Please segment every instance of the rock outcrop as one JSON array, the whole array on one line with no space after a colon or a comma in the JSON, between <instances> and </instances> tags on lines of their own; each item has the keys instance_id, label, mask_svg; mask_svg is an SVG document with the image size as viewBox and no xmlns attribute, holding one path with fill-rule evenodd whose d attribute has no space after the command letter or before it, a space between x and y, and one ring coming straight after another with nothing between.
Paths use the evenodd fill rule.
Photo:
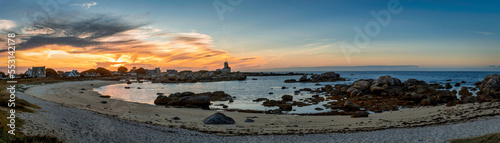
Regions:
<instances>
[{"instance_id":1,"label":"rock outcrop","mask_svg":"<svg viewBox=\"0 0 500 143\"><path fill-rule=\"evenodd\" d=\"M241 73L223 73L217 74L213 72L182 72L175 75L170 76L168 75L157 77L150 80L154 83L182 83L203 82L208 82L223 81L242 80L246 80L247 76Z\"/></svg>"},{"instance_id":2,"label":"rock outcrop","mask_svg":"<svg viewBox=\"0 0 500 143\"><path fill-rule=\"evenodd\" d=\"M340 77L340 74L333 72L324 72L326 73L316 74L312 74L309 79L307 76L308 75L303 75L298 81L294 79L291 79L285 80L285 83L302 82L331 82L340 81L344 81L347 79Z\"/></svg>"},{"instance_id":3,"label":"rock outcrop","mask_svg":"<svg viewBox=\"0 0 500 143\"><path fill-rule=\"evenodd\" d=\"M157 105L177 106L181 106L191 108L196 108L209 109L210 101L225 101L232 100L232 97L222 91L217 91L213 92L209 92L196 94L192 92L187 92L170 94L169 96L164 96L163 94L159 94L159 96L155 99L154 104Z\"/></svg>"},{"instance_id":4,"label":"rock outcrop","mask_svg":"<svg viewBox=\"0 0 500 143\"><path fill-rule=\"evenodd\" d=\"M482 80L479 86L479 91L476 93L479 101L483 102L486 101L499 101L500 99L500 75L497 74L493 75L489 75L485 77L483 81Z\"/></svg>"}]
</instances>

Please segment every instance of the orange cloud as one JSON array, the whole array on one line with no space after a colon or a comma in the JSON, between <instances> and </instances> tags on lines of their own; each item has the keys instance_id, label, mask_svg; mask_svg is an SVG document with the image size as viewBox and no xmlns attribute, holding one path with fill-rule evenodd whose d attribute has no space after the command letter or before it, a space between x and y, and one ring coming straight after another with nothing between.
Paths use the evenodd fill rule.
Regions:
<instances>
[{"instance_id":1,"label":"orange cloud","mask_svg":"<svg viewBox=\"0 0 500 143\"><path fill-rule=\"evenodd\" d=\"M120 19L103 16L81 21L50 21L43 23L36 22L32 25L24 28L20 35L22 42L18 47L17 58L17 66L23 67L40 66L46 66L51 68L72 69L85 70L90 68L103 67L113 70L120 66L152 68L157 67L182 70L186 69L195 70L204 69L213 70L221 67L225 59L229 61L234 70L238 70L256 67L266 62L259 57L235 57L226 51L215 49L212 39L209 35L198 33L172 33L164 32L160 29L139 24L129 24Z\"/></svg>"}]
</instances>

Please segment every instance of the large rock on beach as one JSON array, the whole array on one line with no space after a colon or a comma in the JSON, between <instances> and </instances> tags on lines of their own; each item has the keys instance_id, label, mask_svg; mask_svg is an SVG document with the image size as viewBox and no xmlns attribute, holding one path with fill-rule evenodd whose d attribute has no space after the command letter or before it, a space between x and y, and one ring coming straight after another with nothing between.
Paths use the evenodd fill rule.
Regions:
<instances>
[{"instance_id":1,"label":"large rock on beach","mask_svg":"<svg viewBox=\"0 0 500 143\"><path fill-rule=\"evenodd\" d=\"M227 116L222 113L216 113L208 117L203 120L203 123L208 124L235 124L235 123L234 119L231 118Z\"/></svg>"},{"instance_id":2,"label":"large rock on beach","mask_svg":"<svg viewBox=\"0 0 500 143\"><path fill-rule=\"evenodd\" d=\"M209 109L210 101L210 97L204 96L195 96L197 97L189 96L184 96L186 97L182 97L177 100L174 100L168 103L167 105L172 106L181 106L191 108L196 108Z\"/></svg>"},{"instance_id":3,"label":"large rock on beach","mask_svg":"<svg viewBox=\"0 0 500 143\"><path fill-rule=\"evenodd\" d=\"M479 90L476 94L478 95L478 100L481 101L498 101L500 98L500 75L496 74L494 75L490 75L486 76L479 86Z\"/></svg>"},{"instance_id":4,"label":"large rock on beach","mask_svg":"<svg viewBox=\"0 0 500 143\"><path fill-rule=\"evenodd\" d=\"M162 96L156 96L158 97L154 100L154 104L157 105L168 105L169 102L173 101L173 99L166 96L160 95Z\"/></svg>"}]
</instances>

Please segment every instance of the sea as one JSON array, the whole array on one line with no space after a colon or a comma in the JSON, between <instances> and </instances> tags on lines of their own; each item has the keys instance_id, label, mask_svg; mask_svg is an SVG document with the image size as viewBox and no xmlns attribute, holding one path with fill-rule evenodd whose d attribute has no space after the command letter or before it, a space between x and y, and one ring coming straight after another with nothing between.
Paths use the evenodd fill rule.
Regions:
<instances>
[{"instance_id":1,"label":"sea","mask_svg":"<svg viewBox=\"0 0 500 143\"><path fill-rule=\"evenodd\" d=\"M301 76L248 76L247 80L241 81L200 82L194 83L153 83L146 81L142 83L135 83L128 85L125 83L109 85L93 89L103 95L110 95L112 99L124 100L125 101L152 104L158 95L156 93L163 93L167 95L178 92L184 92L188 91L196 93L222 91L234 97L234 102L222 101L216 101L209 107L212 109L222 109L222 106L214 106L219 104L223 104L227 105L229 109L246 109L263 111L276 109L279 107L266 107L262 105L263 101L257 102L252 101L258 98L267 98L271 100L281 100L282 95L294 95L294 101L298 101L301 99L310 98L313 94L306 92L302 92L296 96L293 91L304 88L311 88L311 89L323 87L328 84L332 85L339 84L349 84L361 79L376 79L381 76L389 75L399 79L403 82L411 78L425 81L430 84L433 83L440 83L444 86L445 83L451 83L451 85L464 81L467 83L462 83L460 87L452 87L458 91L462 86L469 87L476 87L472 84L483 80L485 76L495 74L500 74L500 72L462 71L339 71L340 76L347 79L347 81L327 82L320 82L321 86L315 85L318 83L283 83L287 79L294 79L298 80ZM294 111L287 112L291 114L312 113L328 112L332 110L324 108L322 105L329 101L325 101L315 105L300 107L293 107ZM319 74L326 71L310 72L303 71L299 73L312 73ZM314 110L318 107L322 108L325 110ZM124 89L124 87L132 87L129 89ZM323 97L325 95L318 94ZM285 87L288 89L281 89ZM274 94L269 94L271 92Z\"/></svg>"}]
</instances>

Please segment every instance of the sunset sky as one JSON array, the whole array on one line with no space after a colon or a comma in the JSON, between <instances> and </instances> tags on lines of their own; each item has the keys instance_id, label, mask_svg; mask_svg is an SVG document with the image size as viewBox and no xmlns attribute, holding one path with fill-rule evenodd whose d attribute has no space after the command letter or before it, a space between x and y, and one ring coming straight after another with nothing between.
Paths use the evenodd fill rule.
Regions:
<instances>
[{"instance_id":1,"label":"sunset sky","mask_svg":"<svg viewBox=\"0 0 500 143\"><path fill-rule=\"evenodd\" d=\"M45 3L29 0L0 0L0 34L5 35L0 37L2 63L6 66L6 32L17 32L16 64L20 71L32 66L46 66L57 70L86 69L100 67L105 67L115 71L118 66L171 69L210 70L221 68L226 57L234 71L254 71L284 68L291 70L297 67L354 66L387 66L414 65L420 68L491 68L500 69L500 1L469 1L455 0L437 2L428 0L420 1L401 0L393 2L389 0L372 1L324 0L230 0L159 0L155 1L107 0L49 0ZM366 25L379 24L379 32L369 37L370 42L364 47L354 47L357 52L346 54L345 44L353 46L357 37L356 26L365 32ZM399 4L400 12L390 14L390 18L384 27L372 14L390 10L390 5Z\"/></svg>"}]
</instances>

